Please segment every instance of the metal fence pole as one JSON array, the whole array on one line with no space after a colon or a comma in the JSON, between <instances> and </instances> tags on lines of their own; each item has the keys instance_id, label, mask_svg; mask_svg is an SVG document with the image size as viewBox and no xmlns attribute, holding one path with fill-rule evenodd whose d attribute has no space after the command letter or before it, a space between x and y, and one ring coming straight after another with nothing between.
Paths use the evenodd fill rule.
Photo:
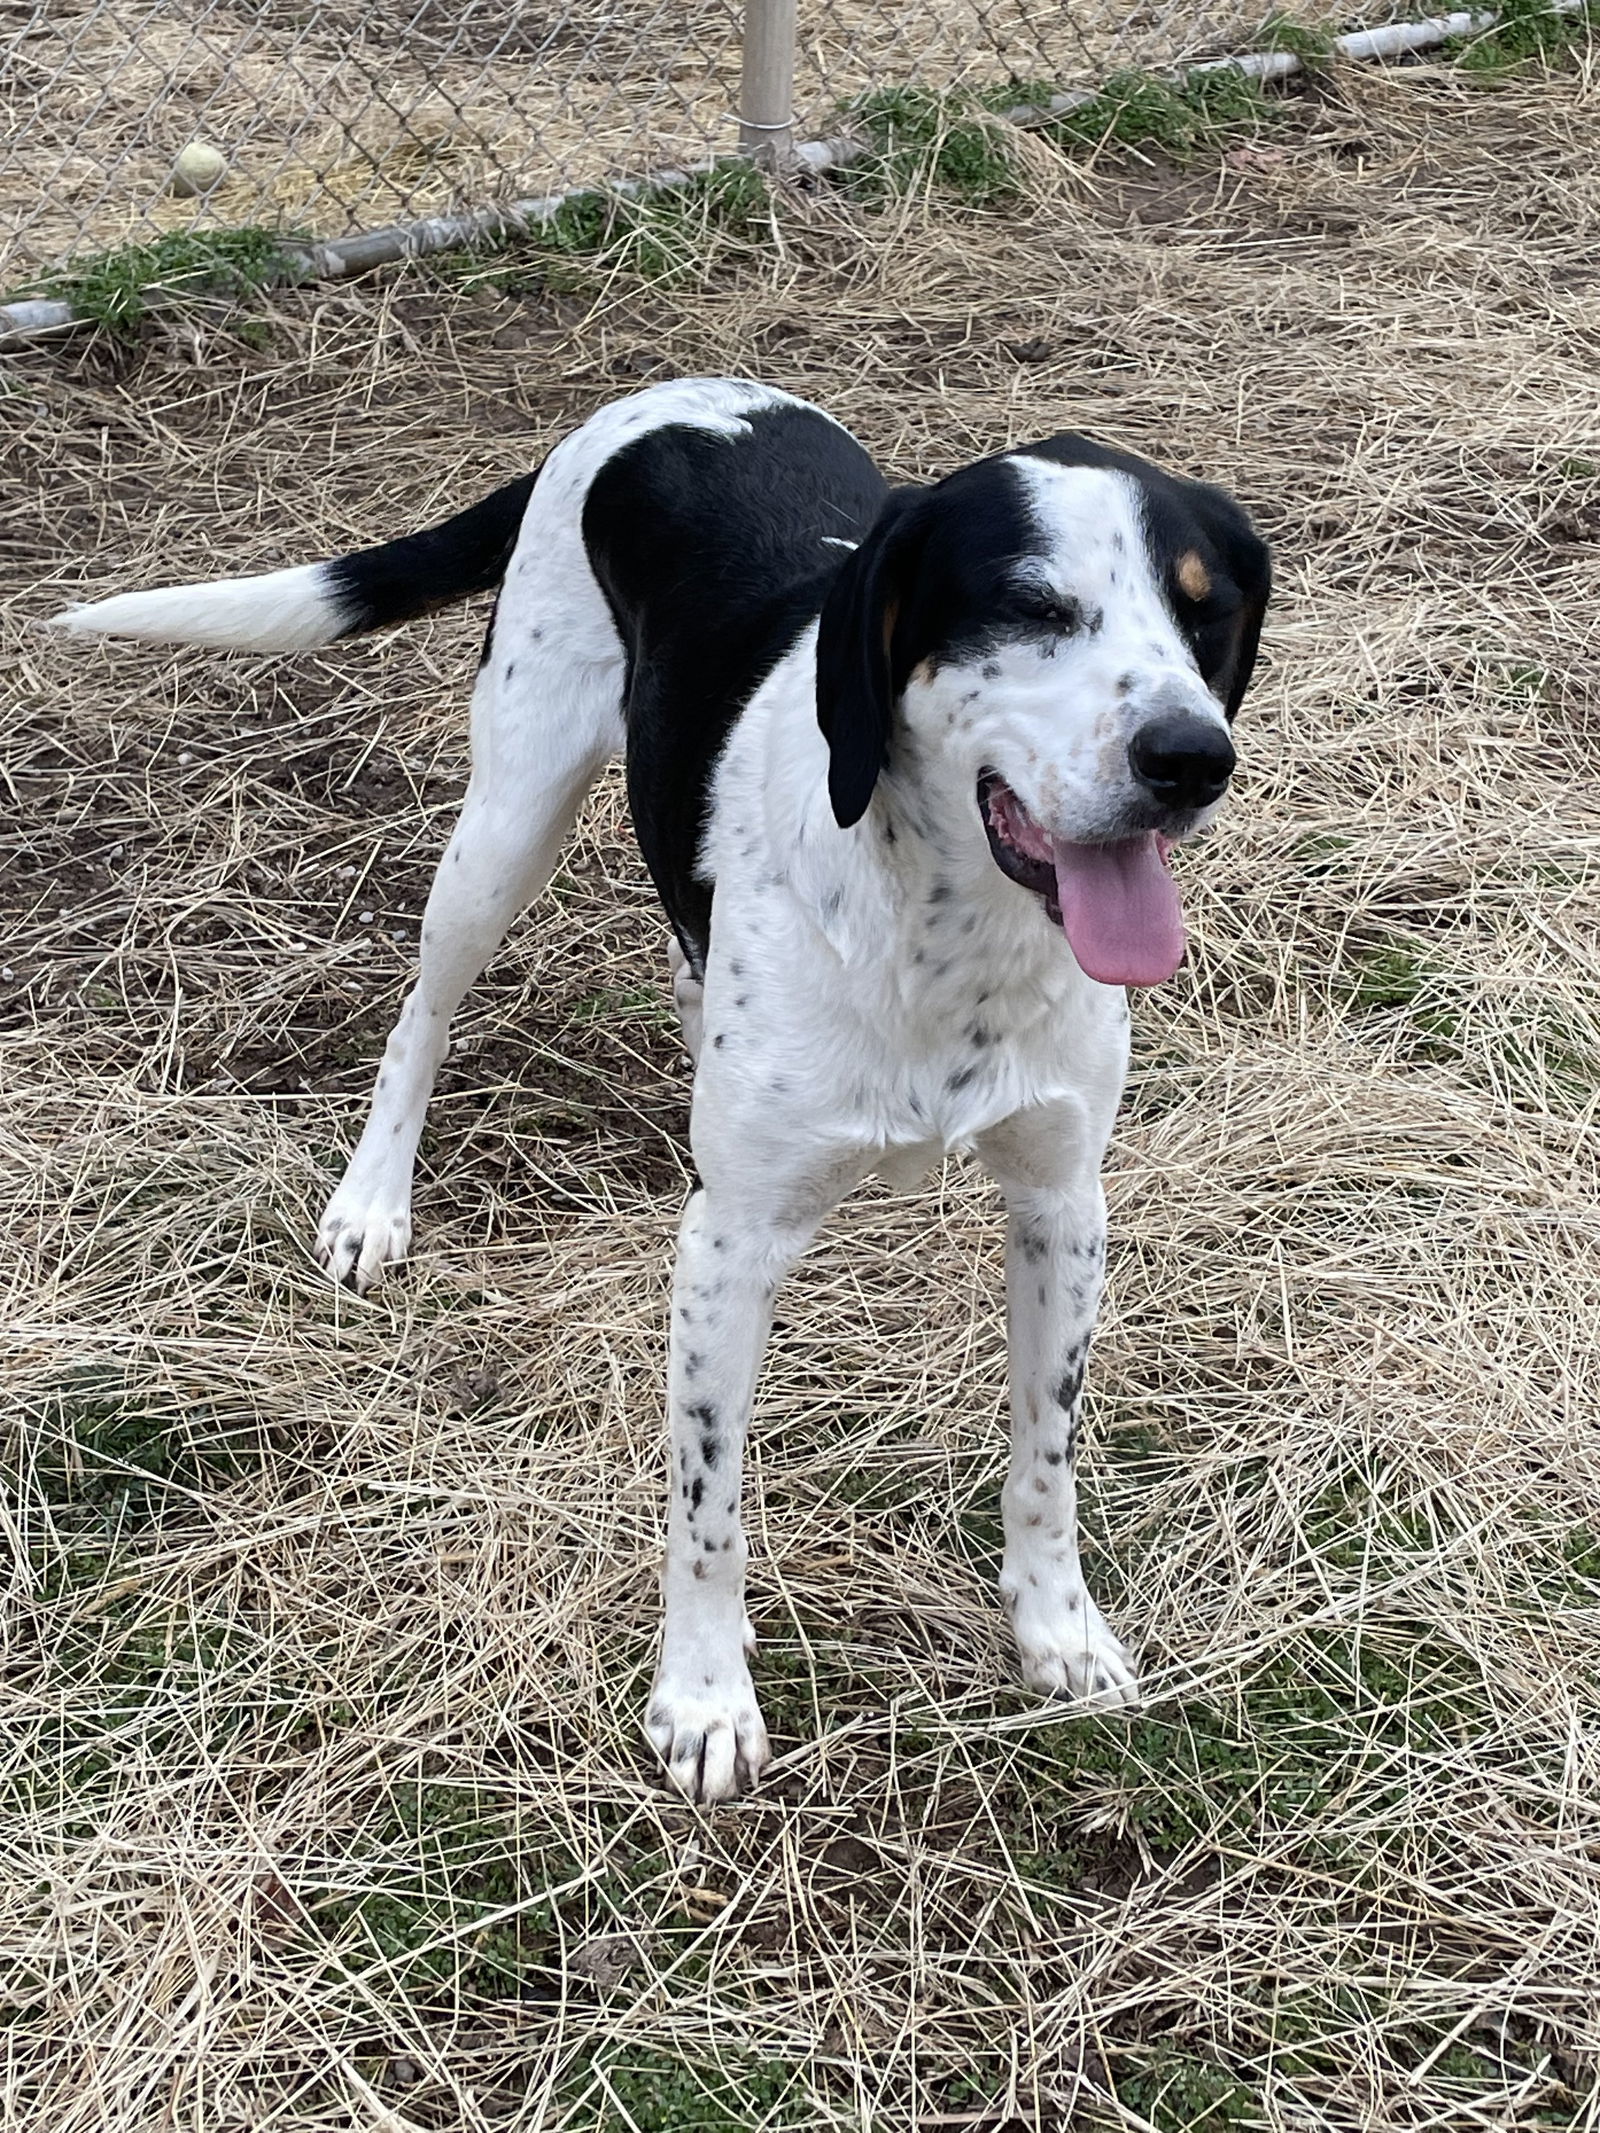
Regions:
<instances>
[{"instance_id":1,"label":"metal fence pole","mask_svg":"<svg viewBox=\"0 0 1600 2133\"><path fill-rule=\"evenodd\" d=\"M764 167L781 168L793 159L793 97L796 38L796 0L747 0L743 15L740 129L742 151Z\"/></svg>"}]
</instances>

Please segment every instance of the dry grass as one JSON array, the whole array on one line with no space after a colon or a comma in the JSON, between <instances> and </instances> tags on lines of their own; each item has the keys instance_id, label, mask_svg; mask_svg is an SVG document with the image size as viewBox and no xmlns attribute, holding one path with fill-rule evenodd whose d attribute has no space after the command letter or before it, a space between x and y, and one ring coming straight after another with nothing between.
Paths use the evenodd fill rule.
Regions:
<instances>
[{"instance_id":1,"label":"dry grass","mask_svg":"<svg viewBox=\"0 0 1600 2133\"><path fill-rule=\"evenodd\" d=\"M557 883L476 994L425 1145L416 1264L366 1305L327 1291L305 1248L408 967L422 894L463 780L465 692L481 615L277 663L63 648L17 629L9 656L4 1209L6 1380L14 1438L0 1933L8 2124L39 2133L525 2126L1063 2127L1114 2086L1130 2126L1444 2128L1600 2122L1595 1153L1600 236L1593 85L1576 75L1486 93L1424 68L1347 82L1256 157L1185 173L1109 160L994 218L790 208L769 253L712 260L703 285L539 299L412 279L281 299L266 350L190 325L9 362L3 536L25 615L86 589L332 552L444 511L527 465L572 420L643 374L744 368L825 400L907 476L1070 421L1236 485L1278 542L1283 582L1227 823L1183 864L1195 949L1179 982L1138 1002L1139 1064L1113 1161L1113 1280L1094 1365L1086 1509L1101 1599L1142 1649L1153 1705L1132 1729L1037 1710L1019 1693L993 1593L1002 1369L998 1222L965 1168L911 1202L858 1196L786 1291L755 1433L754 1607L780 1767L754 1801L701 1817L656 1791L637 1727L655 1617L665 1276L680 1193L685 1074L666 1010L662 928L608 788ZM732 2071L698 2109L685 2067Z\"/></svg>"}]
</instances>

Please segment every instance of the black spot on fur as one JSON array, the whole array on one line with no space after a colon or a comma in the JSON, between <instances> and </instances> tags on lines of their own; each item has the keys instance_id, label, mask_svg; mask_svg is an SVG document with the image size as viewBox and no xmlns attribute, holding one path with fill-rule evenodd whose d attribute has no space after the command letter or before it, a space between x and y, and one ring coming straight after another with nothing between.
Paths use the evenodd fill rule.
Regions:
<instances>
[{"instance_id":1,"label":"black spot on fur","mask_svg":"<svg viewBox=\"0 0 1600 2133\"><path fill-rule=\"evenodd\" d=\"M1078 1399L1082 1389L1084 1378L1084 1364L1080 1361L1074 1361L1064 1372L1054 1389L1053 1396L1058 1406L1064 1409L1070 1409Z\"/></svg>"},{"instance_id":2,"label":"black spot on fur","mask_svg":"<svg viewBox=\"0 0 1600 2133\"><path fill-rule=\"evenodd\" d=\"M717 1425L718 1417L715 1406L709 1402L700 1402L686 1408L689 1418L704 1427L713 1428Z\"/></svg>"},{"instance_id":3,"label":"black spot on fur","mask_svg":"<svg viewBox=\"0 0 1600 2133\"><path fill-rule=\"evenodd\" d=\"M1048 1250L1047 1240L1039 1233L1029 1229L1020 1229L1017 1236L1018 1247L1026 1263L1030 1265L1038 1265L1046 1258Z\"/></svg>"},{"instance_id":4,"label":"black spot on fur","mask_svg":"<svg viewBox=\"0 0 1600 2133\"><path fill-rule=\"evenodd\" d=\"M957 1070L947 1077L945 1086L947 1091L952 1094L958 1093L972 1082L976 1077L976 1067L968 1066Z\"/></svg>"},{"instance_id":5,"label":"black spot on fur","mask_svg":"<svg viewBox=\"0 0 1600 2133\"><path fill-rule=\"evenodd\" d=\"M722 1440L717 1436L707 1433L701 1437L700 1444L701 1456L707 1469L714 1469L719 1463L722 1450Z\"/></svg>"},{"instance_id":6,"label":"black spot on fur","mask_svg":"<svg viewBox=\"0 0 1600 2133\"><path fill-rule=\"evenodd\" d=\"M713 1048L718 1049L724 1048L725 1038L724 1034L719 1032L714 1036L713 1043Z\"/></svg>"},{"instance_id":7,"label":"black spot on fur","mask_svg":"<svg viewBox=\"0 0 1600 2133\"><path fill-rule=\"evenodd\" d=\"M692 1509L698 1510L703 1500L705 1484L703 1478L696 1476L688 1492Z\"/></svg>"}]
</instances>

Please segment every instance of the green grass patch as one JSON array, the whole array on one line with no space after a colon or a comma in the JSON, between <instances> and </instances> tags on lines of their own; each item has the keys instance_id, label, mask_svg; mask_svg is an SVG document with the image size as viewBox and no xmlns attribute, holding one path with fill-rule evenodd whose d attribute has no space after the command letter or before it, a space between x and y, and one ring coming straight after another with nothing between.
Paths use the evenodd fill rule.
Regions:
<instances>
[{"instance_id":1,"label":"green grass patch","mask_svg":"<svg viewBox=\"0 0 1600 2133\"><path fill-rule=\"evenodd\" d=\"M1163 2133L1226 2133L1226 2129L1247 2125L1258 2126L1265 2122L1260 2102L1233 2074L1212 2058L1177 2046L1162 2045L1116 2075L1117 2101Z\"/></svg>"},{"instance_id":2,"label":"green grass patch","mask_svg":"<svg viewBox=\"0 0 1600 2133\"><path fill-rule=\"evenodd\" d=\"M835 175L842 190L871 204L918 191L937 191L969 207L1000 205L1022 193L1024 180L1013 126L1001 115L1012 110L1044 111L1061 90L1055 82L1014 80L980 91L894 86L871 92L843 109L842 122L868 142L867 154ZM1068 148L1093 150L1105 146L1156 147L1179 160L1236 135L1258 131L1272 120L1275 108L1254 78L1233 66L1167 76L1129 69L1111 75L1093 97L1029 129Z\"/></svg>"},{"instance_id":3,"label":"green grass patch","mask_svg":"<svg viewBox=\"0 0 1600 2133\"><path fill-rule=\"evenodd\" d=\"M1291 54L1309 74L1328 64L1334 55L1335 41L1333 30L1324 25L1306 23L1275 12L1269 14L1254 37L1247 40L1252 50Z\"/></svg>"},{"instance_id":4,"label":"green grass patch","mask_svg":"<svg viewBox=\"0 0 1600 2133\"><path fill-rule=\"evenodd\" d=\"M1010 129L995 109L1053 93L1048 85L1009 85L984 97L965 90L940 91L916 86L892 86L870 92L846 107L841 115L849 130L866 138L867 154L836 172L836 182L847 195L874 206L890 198L935 189L969 206L990 206L1016 197L1023 187Z\"/></svg>"},{"instance_id":5,"label":"green grass patch","mask_svg":"<svg viewBox=\"0 0 1600 2133\"><path fill-rule=\"evenodd\" d=\"M651 188L635 195L600 190L576 194L563 201L550 219L467 257L464 278L476 285L492 285L513 294L532 289L583 291L616 273L664 286L680 283L703 270L721 243L749 239L771 216L765 177L752 164L731 158L679 185Z\"/></svg>"},{"instance_id":6,"label":"green grass patch","mask_svg":"<svg viewBox=\"0 0 1600 2133\"><path fill-rule=\"evenodd\" d=\"M387 1823L355 1849L351 1867L370 1885L354 1895L335 1895L315 1905L314 1914L343 1968L360 1971L380 1965L411 1999L424 1998L442 1986L490 2000L516 1993L530 1974L560 1964L554 1906L535 1903L508 1918L497 1916L522 1902L533 1887L557 1884L576 1872L577 1860L547 1848L530 1851L520 1843L515 1811L507 1801L479 1789L418 1780L394 1786Z\"/></svg>"},{"instance_id":7,"label":"green grass patch","mask_svg":"<svg viewBox=\"0 0 1600 2133\"><path fill-rule=\"evenodd\" d=\"M661 996L657 987L647 985L603 988L579 1000L571 1010L574 1021L595 1022L637 1023L659 1028L677 1027L677 1018L673 1009Z\"/></svg>"},{"instance_id":8,"label":"green grass patch","mask_svg":"<svg viewBox=\"0 0 1600 2133\"><path fill-rule=\"evenodd\" d=\"M1190 1844L1230 1844L1268 1834L1295 1839L1304 1860L1333 1868L1361 1865L1344 1854L1331 1809L1351 1789L1361 1789L1370 1844L1373 1815L1387 1795L1404 1798L1415 1758L1457 1750L1483 1726L1487 1713L1482 1686L1461 1655L1432 1638L1425 1624L1392 1625L1358 1638L1341 1629L1310 1630L1246 1681L1231 1712L1202 1702L1126 1721L1083 1720L1042 1729L1027 1754L1037 1774L1028 1805L1041 1828L1055 1818L1051 1845L1018 1861L1046 1885L1073 1885L1099 1840L1081 1829L1082 1809L1115 1798L1122 1818L1154 1852L1174 1856Z\"/></svg>"},{"instance_id":9,"label":"green grass patch","mask_svg":"<svg viewBox=\"0 0 1600 2133\"><path fill-rule=\"evenodd\" d=\"M69 303L77 315L116 334L130 335L138 328L154 302L201 298L239 302L257 290L294 278L295 264L289 248L297 241L292 236L249 226L233 230L170 233L145 244L128 244L78 261L14 295L48 297Z\"/></svg>"},{"instance_id":10,"label":"green grass patch","mask_svg":"<svg viewBox=\"0 0 1600 2133\"><path fill-rule=\"evenodd\" d=\"M1490 83L1564 61L1589 41L1600 14L1593 2L1570 13L1557 12L1543 0L1502 0L1495 10L1497 19L1491 27L1447 40L1443 49L1468 76Z\"/></svg>"},{"instance_id":11,"label":"green grass patch","mask_svg":"<svg viewBox=\"0 0 1600 2133\"><path fill-rule=\"evenodd\" d=\"M590 2061L584 2086L563 2122L574 2133L622 2133L631 2126L643 2133L764 2133L764 2129L817 2125L815 2110L792 2068L768 2059L730 2057L714 2067L655 2049L635 2047L603 2062Z\"/></svg>"},{"instance_id":12,"label":"green grass patch","mask_svg":"<svg viewBox=\"0 0 1600 2133\"><path fill-rule=\"evenodd\" d=\"M1134 149L1157 149L1180 161L1238 136L1258 132L1272 123L1278 111L1255 78L1232 66L1190 71L1175 79L1131 69L1112 73L1093 97L1055 119L1044 130L1065 146L1092 150L1112 145Z\"/></svg>"},{"instance_id":13,"label":"green grass patch","mask_svg":"<svg viewBox=\"0 0 1600 2133\"><path fill-rule=\"evenodd\" d=\"M1532 983L1485 999L1466 974L1451 972L1412 947L1397 945L1356 952L1340 975L1339 1004L1373 1035L1382 1034L1409 1063L1449 1068L1481 1085L1488 1078L1515 1103L1587 1105L1600 1081L1600 1051L1593 1023L1562 997Z\"/></svg>"},{"instance_id":14,"label":"green grass patch","mask_svg":"<svg viewBox=\"0 0 1600 2133\"><path fill-rule=\"evenodd\" d=\"M90 1368L76 1374L48 1398L16 1441L20 1457L26 1445L27 1483L44 1502L61 1511L103 1512L113 1508L126 1518L141 1519L153 1515L166 1497L224 1485L255 1470L272 1450L266 1429L247 1419L226 1419L202 1409L182 1409L123 1384L115 1372Z\"/></svg>"}]
</instances>

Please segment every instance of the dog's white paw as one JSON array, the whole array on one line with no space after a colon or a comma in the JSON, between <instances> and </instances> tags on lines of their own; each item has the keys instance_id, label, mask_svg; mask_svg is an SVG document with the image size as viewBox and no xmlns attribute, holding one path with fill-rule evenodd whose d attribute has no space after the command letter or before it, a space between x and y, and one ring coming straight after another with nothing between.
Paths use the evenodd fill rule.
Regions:
<instances>
[{"instance_id":1,"label":"dog's white paw","mask_svg":"<svg viewBox=\"0 0 1600 2133\"><path fill-rule=\"evenodd\" d=\"M405 1260L411 1240L412 1229L409 1196L351 1187L347 1180L335 1193L321 1219L314 1256L340 1285L351 1285L363 1295L380 1276L383 1266Z\"/></svg>"},{"instance_id":2,"label":"dog's white paw","mask_svg":"<svg viewBox=\"0 0 1600 2133\"><path fill-rule=\"evenodd\" d=\"M1017 1605L1012 1614L1025 1684L1036 1693L1052 1698L1079 1701L1098 1711L1137 1710L1141 1701L1135 1665L1086 1592L1074 1604L1064 1603L1051 1612Z\"/></svg>"},{"instance_id":3,"label":"dog's white paw","mask_svg":"<svg viewBox=\"0 0 1600 2133\"><path fill-rule=\"evenodd\" d=\"M646 1711L646 1729L674 1785L692 1801L705 1804L728 1800L754 1787L770 1757L770 1747L747 1666L741 1662L722 1676L694 1677L692 1682L664 1667L657 1676Z\"/></svg>"}]
</instances>

